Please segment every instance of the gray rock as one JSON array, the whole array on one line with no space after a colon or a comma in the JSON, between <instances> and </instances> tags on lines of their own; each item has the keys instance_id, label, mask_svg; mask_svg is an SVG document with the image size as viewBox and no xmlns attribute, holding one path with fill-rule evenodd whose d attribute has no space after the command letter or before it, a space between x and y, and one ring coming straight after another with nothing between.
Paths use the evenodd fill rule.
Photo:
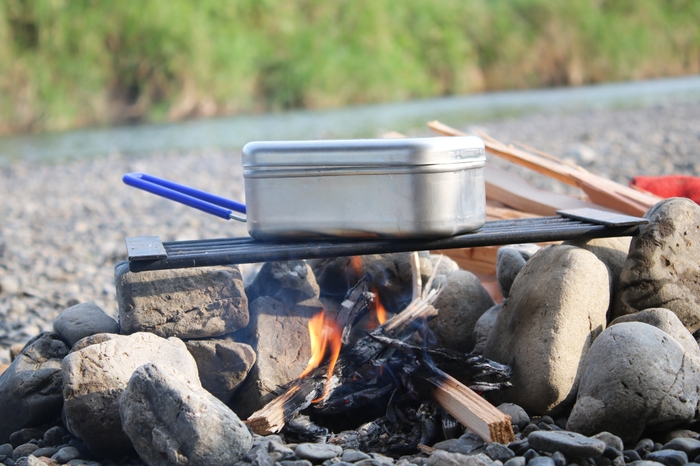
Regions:
<instances>
[{"instance_id":1,"label":"gray rock","mask_svg":"<svg viewBox=\"0 0 700 466\"><path fill-rule=\"evenodd\" d=\"M592 438L600 440L604 442L608 448L613 448L622 452L624 449L624 443L620 437L609 432L604 431L594 435Z\"/></svg>"},{"instance_id":2,"label":"gray rock","mask_svg":"<svg viewBox=\"0 0 700 466\"><path fill-rule=\"evenodd\" d=\"M472 334L472 339L475 343L472 352L476 354L483 354L483 352L492 329L496 322L498 315L501 311L505 302L502 302L492 307L482 314L476 322Z\"/></svg>"},{"instance_id":3,"label":"gray rock","mask_svg":"<svg viewBox=\"0 0 700 466\"><path fill-rule=\"evenodd\" d=\"M605 326L609 299L608 269L592 253L576 247L556 245L543 248L530 259L518 275L491 332L484 351L484 357L512 366L512 388L489 394L488 398L495 403L511 402L519 405L532 415L556 414L570 408L575 401L580 375L580 365L592 343Z\"/></svg>"},{"instance_id":4,"label":"gray rock","mask_svg":"<svg viewBox=\"0 0 700 466\"><path fill-rule=\"evenodd\" d=\"M431 273L433 273L437 276L442 275L446 277L452 273L460 269L460 268L457 262L451 258L442 254L431 254L429 258L431 265Z\"/></svg>"},{"instance_id":5,"label":"gray rock","mask_svg":"<svg viewBox=\"0 0 700 466\"><path fill-rule=\"evenodd\" d=\"M65 426L74 434L85 441L92 453L99 457L114 454L123 454L131 449L131 442L122 429L119 411L119 400L133 372L139 367L150 362L175 368L181 372L184 379L199 382L196 363L181 340L174 338L165 339L150 333L136 333L128 336L119 336L71 353L63 360L62 371L65 403L63 415Z\"/></svg>"},{"instance_id":6,"label":"gray rock","mask_svg":"<svg viewBox=\"0 0 700 466\"><path fill-rule=\"evenodd\" d=\"M448 276L445 285L433 306L438 310L438 315L430 321L429 325L435 334L441 346L461 352L468 352L473 349L474 343L472 335L477 319L496 303L473 273L462 270L458 270Z\"/></svg>"},{"instance_id":7,"label":"gray rock","mask_svg":"<svg viewBox=\"0 0 700 466\"><path fill-rule=\"evenodd\" d=\"M648 453L644 460L648 461L652 461L663 464L666 466L682 466L688 463L688 457L686 453L682 451L674 450L661 450Z\"/></svg>"},{"instance_id":8,"label":"gray rock","mask_svg":"<svg viewBox=\"0 0 700 466\"><path fill-rule=\"evenodd\" d=\"M51 458L52 459L61 464L64 464L69 462L80 457L80 453L77 448L70 446L66 446L59 449Z\"/></svg>"},{"instance_id":9,"label":"gray rock","mask_svg":"<svg viewBox=\"0 0 700 466\"><path fill-rule=\"evenodd\" d=\"M43 434L43 429L39 428L27 427L29 428L23 428L19 430L12 433L9 438L10 443L15 447L26 443L37 443L36 441L42 438Z\"/></svg>"},{"instance_id":10,"label":"gray rock","mask_svg":"<svg viewBox=\"0 0 700 466\"><path fill-rule=\"evenodd\" d=\"M44 445L51 446L57 446L61 444L62 440L66 433L64 429L60 426L55 426L50 428L44 433L43 438Z\"/></svg>"},{"instance_id":11,"label":"gray rock","mask_svg":"<svg viewBox=\"0 0 700 466\"><path fill-rule=\"evenodd\" d=\"M497 409L507 415L511 417L511 424L516 426L522 431L530 422L530 417L524 409L518 405L513 403L503 403L499 405L498 404Z\"/></svg>"},{"instance_id":12,"label":"gray rock","mask_svg":"<svg viewBox=\"0 0 700 466\"><path fill-rule=\"evenodd\" d=\"M583 366L578 398L567 423L567 429L589 435L605 430L618 436L626 443L636 442L645 428L666 429L694 419L699 398L698 389L700 373L698 359L687 354L684 349L674 338L657 328L641 322L625 322L613 325L604 331L596 340L590 350Z\"/></svg>"},{"instance_id":13,"label":"gray rock","mask_svg":"<svg viewBox=\"0 0 700 466\"><path fill-rule=\"evenodd\" d=\"M612 316L617 317L651 308L667 308L674 312L692 334L700 328L700 270L697 265L700 261L700 206L687 198L672 198L660 202L650 209L644 216L650 220L649 225L640 227L640 233L632 240L629 253L620 277L619 290L615 299Z\"/></svg>"},{"instance_id":14,"label":"gray rock","mask_svg":"<svg viewBox=\"0 0 700 466\"><path fill-rule=\"evenodd\" d=\"M11 457L14 448L11 443L6 443L1 445L0 446L0 456L9 457Z\"/></svg>"},{"instance_id":15,"label":"gray rock","mask_svg":"<svg viewBox=\"0 0 700 466\"><path fill-rule=\"evenodd\" d=\"M555 466L555 462L553 458L546 456L540 456L532 458L528 461L528 465L533 466Z\"/></svg>"},{"instance_id":16,"label":"gray rock","mask_svg":"<svg viewBox=\"0 0 700 466\"><path fill-rule=\"evenodd\" d=\"M274 397L273 391L278 387L284 385L297 378L307 366L310 356L310 345L308 325L309 320L323 308L317 299L314 306L307 305L313 302L307 300L304 305L290 306L271 297L259 297L250 306L251 321L248 327L234 335L235 340L249 344L258 356L246 379L230 402L233 409L241 418L246 419L255 411L262 407Z\"/></svg>"},{"instance_id":17,"label":"gray rock","mask_svg":"<svg viewBox=\"0 0 700 466\"><path fill-rule=\"evenodd\" d=\"M54 447L42 447L35 450L32 454L33 456L38 457L44 457L51 458L56 452L57 454L58 449Z\"/></svg>"},{"instance_id":18,"label":"gray rock","mask_svg":"<svg viewBox=\"0 0 700 466\"><path fill-rule=\"evenodd\" d=\"M466 455L459 453L449 452L442 450L437 450L431 453L426 463L427 466L489 466L493 461L487 455L483 454Z\"/></svg>"},{"instance_id":19,"label":"gray rock","mask_svg":"<svg viewBox=\"0 0 700 466\"><path fill-rule=\"evenodd\" d=\"M520 456L516 456L516 457L510 459L504 463L504 466L525 466L527 461L524 457Z\"/></svg>"},{"instance_id":20,"label":"gray rock","mask_svg":"<svg viewBox=\"0 0 700 466\"><path fill-rule=\"evenodd\" d=\"M675 438L663 446L664 450L676 450L685 452L689 458L696 458L700 453L700 441L696 438Z\"/></svg>"},{"instance_id":21,"label":"gray rock","mask_svg":"<svg viewBox=\"0 0 700 466\"><path fill-rule=\"evenodd\" d=\"M295 260L291 261L268 262L264 264L250 285L245 290L250 303L262 296L269 296L289 304L302 302L312 298L318 298L320 294L320 289L311 267L304 260Z\"/></svg>"},{"instance_id":22,"label":"gray rock","mask_svg":"<svg viewBox=\"0 0 700 466\"><path fill-rule=\"evenodd\" d=\"M560 431L537 431L530 434L527 438L531 447L539 451L552 453L558 451L569 457L584 458L596 458L601 456L605 450L606 444L602 440L591 438L585 436L574 432Z\"/></svg>"},{"instance_id":23,"label":"gray rock","mask_svg":"<svg viewBox=\"0 0 700 466\"><path fill-rule=\"evenodd\" d=\"M493 442L486 446L485 453L487 455L494 461L500 461L504 463L515 456L515 453L506 446L495 442Z\"/></svg>"},{"instance_id":24,"label":"gray rock","mask_svg":"<svg viewBox=\"0 0 700 466\"><path fill-rule=\"evenodd\" d=\"M120 335L112 333L101 333L99 334L91 335L84 338L75 343L71 348L71 352L78 351L88 346L102 343L109 340L115 339L120 337Z\"/></svg>"},{"instance_id":25,"label":"gray rock","mask_svg":"<svg viewBox=\"0 0 700 466\"><path fill-rule=\"evenodd\" d=\"M190 464L229 465L241 460L251 447L253 442L252 435L236 415L222 402L205 390L197 383L183 378L182 374L171 367L149 363L135 370L119 403L119 408L123 429L132 441L137 453L148 465L186 465Z\"/></svg>"},{"instance_id":26,"label":"gray rock","mask_svg":"<svg viewBox=\"0 0 700 466\"><path fill-rule=\"evenodd\" d=\"M700 348L692 334L686 328L675 313L667 309L662 308L644 309L639 312L618 317L611 322L610 325L625 322L642 322L653 326L672 336L689 354L695 357L700 357Z\"/></svg>"},{"instance_id":27,"label":"gray rock","mask_svg":"<svg viewBox=\"0 0 700 466\"><path fill-rule=\"evenodd\" d=\"M127 263L119 263L115 269L115 279L119 309L119 316L122 333L149 332L164 337L176 336L180 338L204 338L220 336L245 327L248 323L248 301L244 291L243 282L238 266L203 267L133 273L129 271Z\"/></svg>"},{"instance_id":28,"label":"gray rock","mask_svg":"<svg viewBox=\"0 0 700 466\"><path fill-rule=\"evenodd\" d=\"M343 449L338 445L314 443L302 443L296 446L295 451L296 456L301 459L307 459L313 462L319 462L340 456L343 452Z\"/></svg>"},{"instance_id":29,"label":"gray rock","mask_svg":"<svg viewBox=\"0 0 700 466\"><path fill-rule=\"evenodd\" d=\"M68 353L69 349L56 333L43 333L31 340L0 376L0 443L7 442L11 434L23 428L37 426L50 422L60 416L63 404L61 368L61 361Z\"/></svg>"},{"instance_id":30,"label":"gray rock","mask_svg":"<svg viewBox=\"0 0 700 466\"><path fill-rule=\"evenodd\" d=\"M114 334L119 332L119 326L118 322L108 315L98 306L95 303L89 302L75 305L63 311L54 319L53 326L55 332L68 342L69 346L73 346L78 340L91 335L103 333L110 333Z\"/></svg>"},{"instance_id":31,"label":"gray rock","mask_svg":"<svg viewBox=\"0 0 700 466\"><path fill-rule=\"evenodd\" d=\"M496 272L498 288L506 299L509 295L511 286L517 275L524 266L527 261L540 249L540 246L533 244L518 244L514 245L504 246L498 249L496 261Z\"/></svg>"},{"instance_id":32,"label":"gray rock","mask_svg":"<svg viewBox=\"0 0 700 466\"><path fill-rule=\"evenodd\" d=\"M362 460L371 459L370 455L360 451L352 449L345 449L342 454L341 460L346 462L353 463Z\"/></svg>"},{"instance_id":33,"label":"gray rock","mask_svg":"<svg viewBox=\"0 0 700 466\"><path fill-rule=\"evenodd\" d=\"M242 383L256 360L256 355L254 351L248 344L238 343L228 339L213 339L211 340L190 340L185 342L187 348L194 358L197 364L200 380L203 387L223 402L228 402L236 388Z\"/></svg>"}]
</instances>

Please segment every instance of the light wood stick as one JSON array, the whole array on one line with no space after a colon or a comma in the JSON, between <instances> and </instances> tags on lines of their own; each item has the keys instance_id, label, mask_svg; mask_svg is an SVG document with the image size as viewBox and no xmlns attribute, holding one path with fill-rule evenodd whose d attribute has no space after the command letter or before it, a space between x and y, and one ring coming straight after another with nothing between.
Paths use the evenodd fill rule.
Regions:
<instances>
[{"instance_id":1,"label":"light wood stick","mask_svg":"<svg viewBox=\"0 0 700 466\"><path fill-rule=\"evenodd\" d=\"M507 444L515 440L510 417L503 413L473 391L449 375L443 373L443 377L438 381L431 381L435 387L433 391L434 398L439 405L465 426L487 442L497 442L503 444Z\"/></svg>"},{"instance_id":2,"label":"light wood stick","mask_svg":"<svg viewBox=\"0 0 700 466\"><path fill-rule=\"evenodd\" d=\"M484 142L486 149L493 154L547 176L583 190L593 202L619 211L631 215L641 215L663 198L635 190L629 187L583 170L506 145L484 133L479 131L478 134ZM456 136L462 136L467 134L436 121L428 122L429 128L443 135Z\"/></svg>"}]
</instances>

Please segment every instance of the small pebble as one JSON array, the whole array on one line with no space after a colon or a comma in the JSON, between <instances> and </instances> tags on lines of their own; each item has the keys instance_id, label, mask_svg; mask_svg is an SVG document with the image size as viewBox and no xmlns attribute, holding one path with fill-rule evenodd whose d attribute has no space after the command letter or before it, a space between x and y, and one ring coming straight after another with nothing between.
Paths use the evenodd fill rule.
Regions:
<instances>
[{"instance_id":1,"label":"small pebble","mask_svg":"<svg viewBox=\"0 0 700 466\"><path fill-rule=\"evenodd\" d=\"M551 457L544 456L540 456L538 457L533 458L528 462L528 466L555 466L555 462L554 461Z\"/></svg>"},{"instance_id":2,"label":"small pebble","mask_svg":"<svg viewBox=\"0 0 700 466\"><path fill-rule=\"evenodd\" d=\"M565 455L559 451L553 453L551 457L554 462L555 466L565 466L567 461Z\"/></svg>"},{"instance_id":3,"label":"small pebble","mask_svg":"<svg viewBox=\"0 0 700 466\"><path fill-rule=\"evenodd\" d=\"M531 447L539 451L551 452L560 451L566 456L572 457L595 458L601 456L605 450L606 444L601 440L590 438L573 432L563 431L541 431L532 433L527 437Z\"/></svg>"},{"instance_id":4,"label":"small pebble","mask_svg":"<svg viewBox=\"0 0 700 466\"><path fill-rule=\"evenodd\" d=\"M523 456L517 456L510 459L504 463L504 466L525 466L527 461Z\"/></svg>"},{"instance_id":5,"label":"small pebble","mask_svg":"<svg viewBox=\"0 0 700 466\"><path fill-rule=\"evenodd\" d=\"M343 451L343 452L341 457L342 461L353 463L362 460L371 459L370 455L360 451L352 449L347 449Z\"/></svg>"},{"instance_id":6,"label":"small pebble","mask_svg":"<svg viewBox=\"0 0 700 466\"><path fill-rule=\"evenodd\" d=\"M663 448L665 450L677 450L685 452L689 458L696 458L700 453L700 440L693 438L675 438L664 445Z\"/></svg>"},{"instance_id":7,"label":"small pebble","mask_svg":"<svg viewBox=\"0 0 700 466\"><path fill-rule=\"evenodd\" d=\"M74 459L76 459L81 455L78 449L72 446L67 446L58 450L51 458L61 464L66 463Z\"/></svg>"},{"instance_id":8,"label":"small pebble","mask_svg":"<svg viewBox=\"0 0 700 466\"><path fill-rule=\"evenodd\" d=\"M52 457L56 452L57 454L58 449L54 447L43 447L36 450L32 453L32 454L37 457L45 457L49 458Z\"/></svg>"},{"instance_id":9,"label":"small pebble","mask_svg":"<svg viewBox=\"0 0 700 466\"><path fill-rule=\"evenodd\" d=\"M327 444L309 443L301 443L295 449L295 454L302 459L307 459L313 462L317 461L321 461L340 456L343 450L340 446Z\"/></svg>"},{"instance_id":10,"label":"small pebble","mask_svg":"<svg viewBox=\"0 0 700 466\"><path fill-rule=\"evenodd\" d=\"M515 456L514 452L504 445L494 442L486 446L485 450L485 454L489 456L492 460L496 461L500 461L504 463Z\"/></svg>"},{"instance_id":11,"label":"small pebble","mask_svg":"<svg viewBox=\"0 0 700 466\"><path fill-rule=\"evenodd\" d=\"M32 453L39 448L36 444L30 443L26 443L15 448L12 453L12 459L16 461L20 458L27 456Z\"/></svg>"},{"instance_id":12,"label":"small pebble","mask_svg":"<svg viewBox=\"0 0 700 466\"><path fill-rule=\"evenodd\" d=\"M682 466L688 463L688 458L686 453L682 451L674 450L660 450L656 451L652 451L646 455L645 460L649 461L653 461L664 464L666 466Z\"/></svg>"}]
</instances>

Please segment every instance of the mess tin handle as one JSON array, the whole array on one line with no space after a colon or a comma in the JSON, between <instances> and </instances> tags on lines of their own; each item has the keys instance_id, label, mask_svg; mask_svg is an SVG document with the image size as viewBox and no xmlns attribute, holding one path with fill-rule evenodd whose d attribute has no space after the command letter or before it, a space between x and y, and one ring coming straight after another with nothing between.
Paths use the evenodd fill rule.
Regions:
<instances>
[{"instance_id":1,"label":"mess tin handle","mask_svg":"<svg viewBox=\"0 0 700 466\"><path fill-rule=\"evenodd\" d=\"M234 219L242 222L246 222L246 217L234 214L234 211L245 214L247 209L244 204L203 191L167 180L143 173L128 173L123 176L123 182L128 185L183 204L227 220Z\"/></svg>"}]
</instances>

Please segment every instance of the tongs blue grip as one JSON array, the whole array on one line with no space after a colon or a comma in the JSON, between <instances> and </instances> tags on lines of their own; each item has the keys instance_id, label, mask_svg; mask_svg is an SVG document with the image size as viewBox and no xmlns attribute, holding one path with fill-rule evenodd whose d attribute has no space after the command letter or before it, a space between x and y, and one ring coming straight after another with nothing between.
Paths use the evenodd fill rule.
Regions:
<instances>
[{"instance_id":1,"label":"tongs blue grip","mask_svg":"<svg viewBox=\"0 0 700 466\"><path fill-rule=\"evenodd\" d=\"M246 206L241 203L184 185L143 173L128 173L123 176L123 182L128 185L183 204L225 219L233 219L245 222L245 217L237 216L233 211L246 214Z\"/></svg>"}]
</instances>

